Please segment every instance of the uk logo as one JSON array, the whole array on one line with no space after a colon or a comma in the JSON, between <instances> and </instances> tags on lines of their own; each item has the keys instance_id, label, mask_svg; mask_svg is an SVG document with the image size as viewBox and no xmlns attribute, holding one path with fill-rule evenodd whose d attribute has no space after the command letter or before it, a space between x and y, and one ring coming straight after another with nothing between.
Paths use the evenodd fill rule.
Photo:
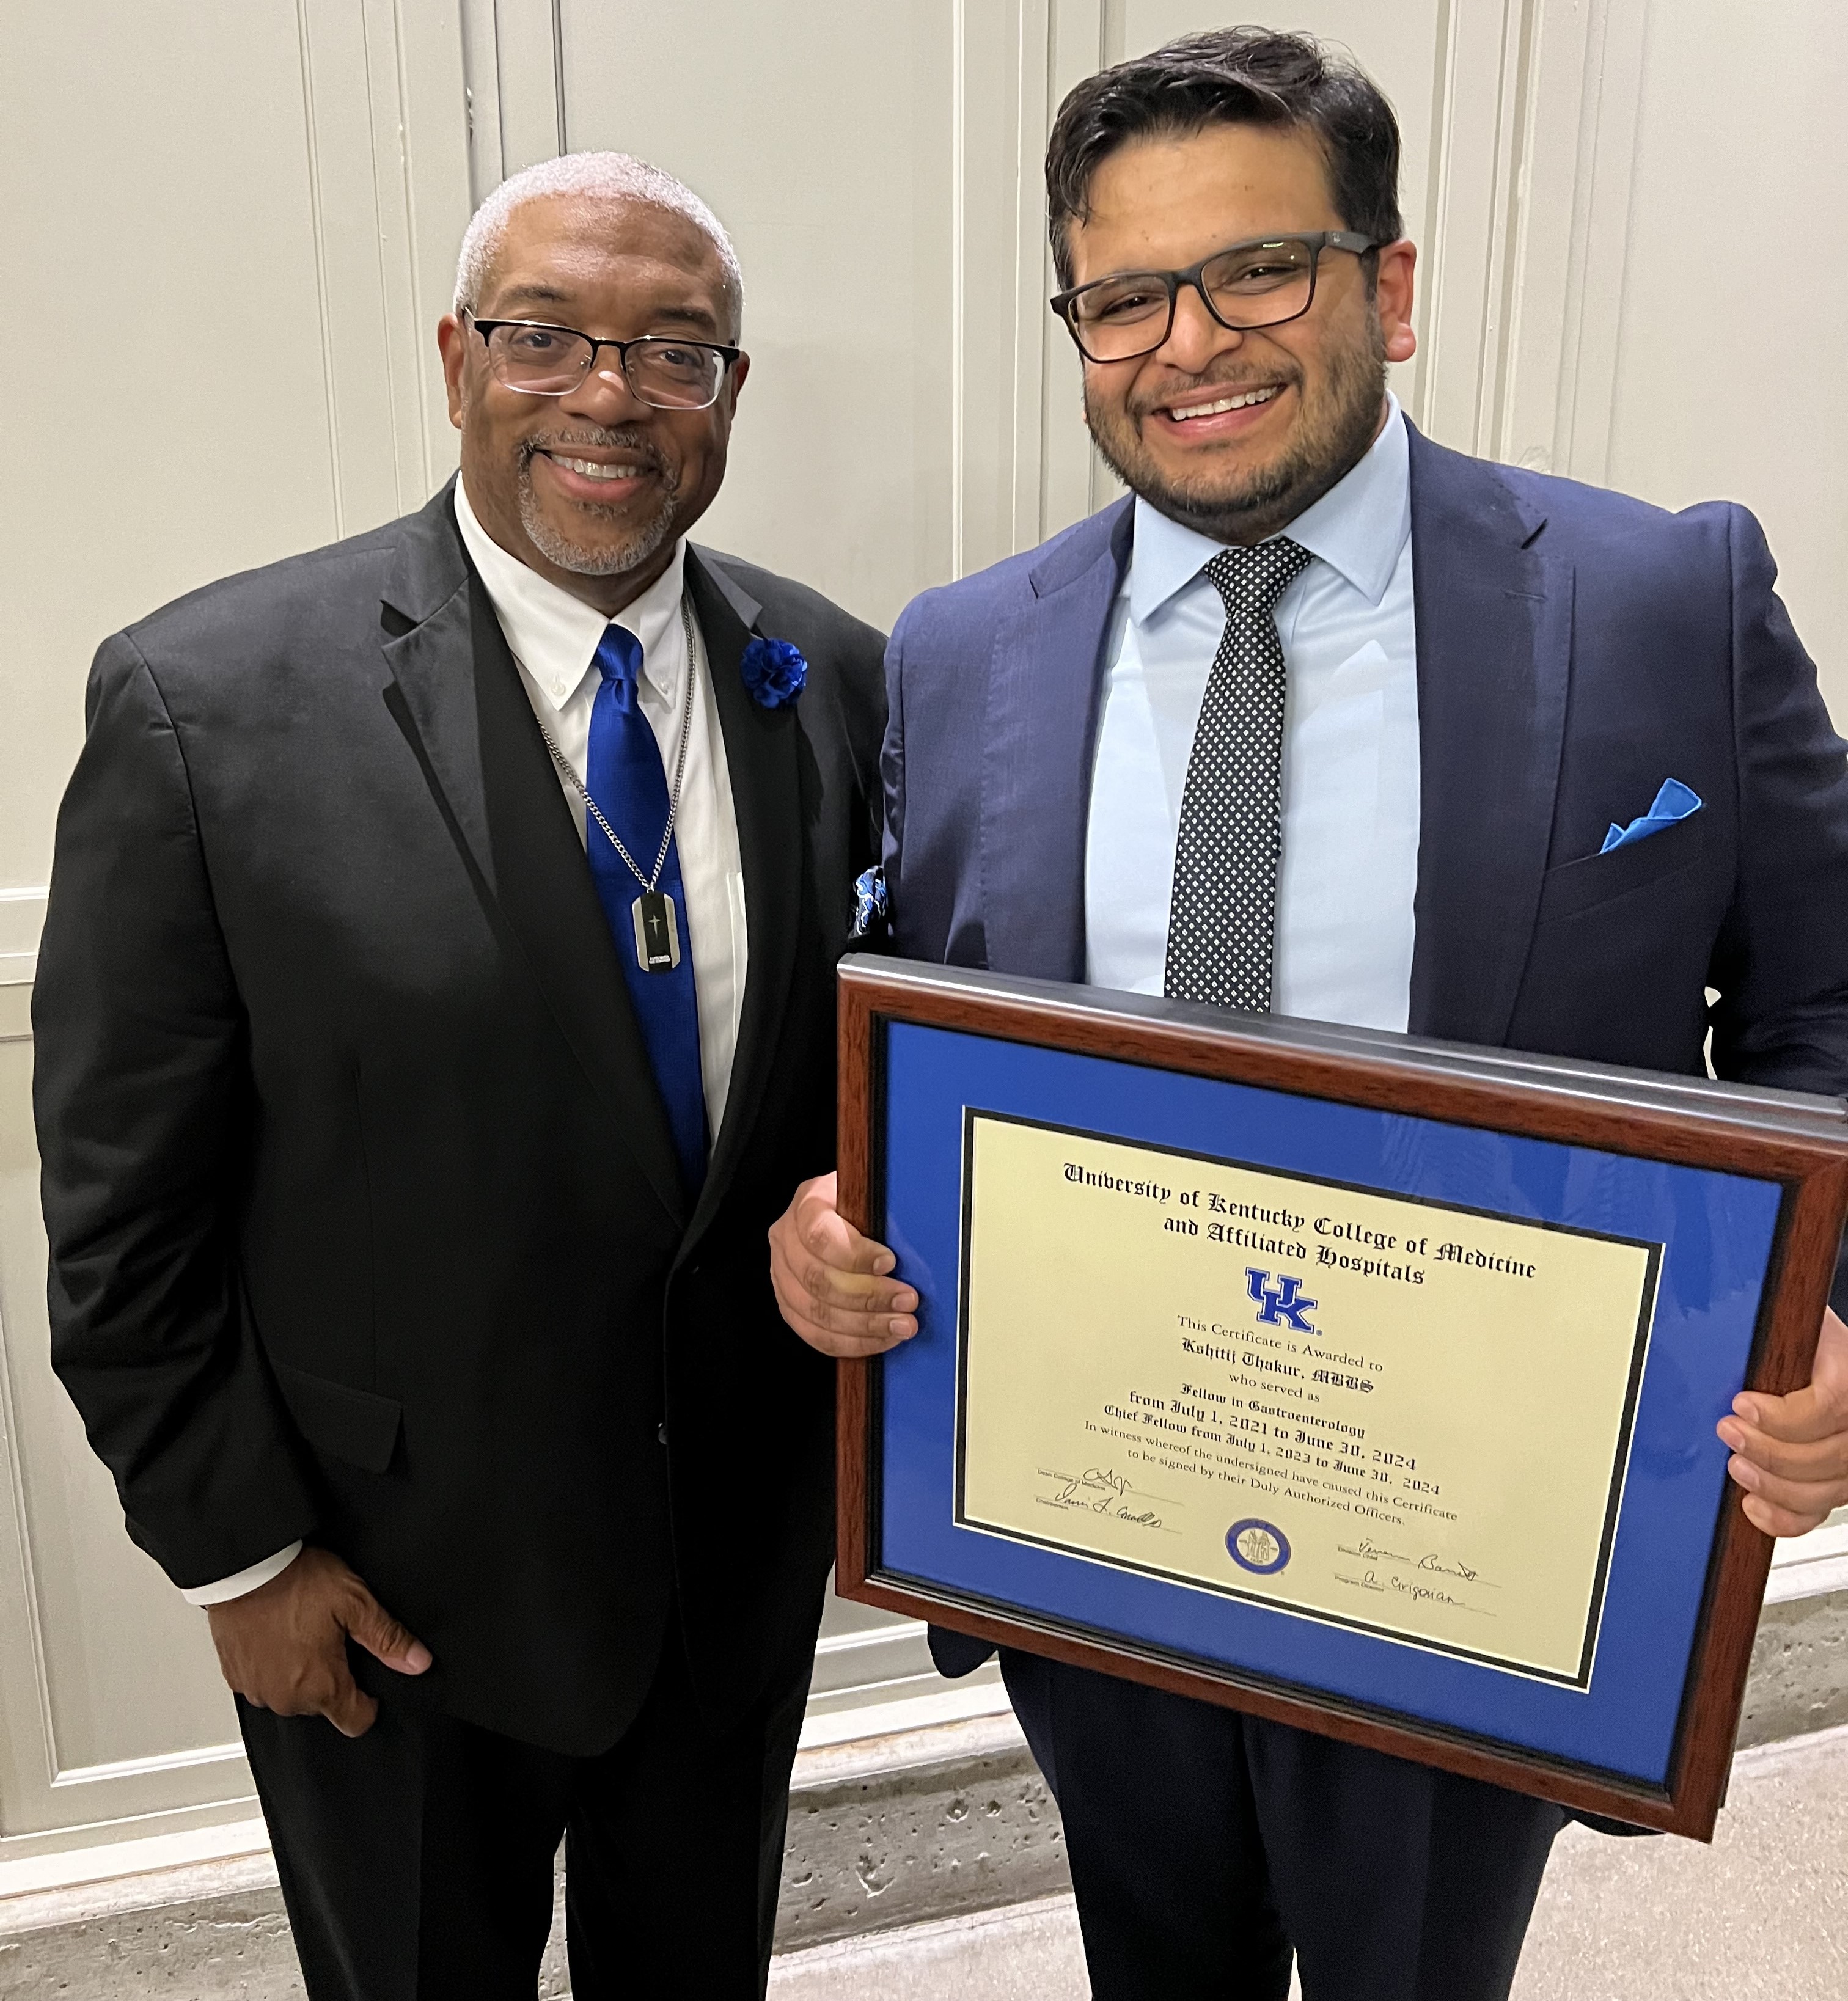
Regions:
<instances>
[{"instance_id":1,"label":"uk logo","mask_svg":"<svg viewBox=\"0 0 1848 2001\"><path fill-rule=\"evenodd\" d=\"M1298 1332L1314 1333L1317 1331L1306 1315L1319 1303L1317 1299L1300 1296L1300 1281L1293 1275L1283 1275L1273 1279L1270 1273L1248 1267L1248 1287L1251 1296L1258 1307L1257 1318L1260 1323L1288 1328Z\"/></svg>"}]
</instances>

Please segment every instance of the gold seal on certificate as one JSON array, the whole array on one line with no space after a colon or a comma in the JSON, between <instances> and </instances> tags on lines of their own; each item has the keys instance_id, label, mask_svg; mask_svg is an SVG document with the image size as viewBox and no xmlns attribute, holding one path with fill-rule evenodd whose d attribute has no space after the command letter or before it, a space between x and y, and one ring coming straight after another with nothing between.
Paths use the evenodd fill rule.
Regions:
<instances>
[{"instance_id":1,"label":"gold seal on certificate","mask_svg":"<svg viewBox=\"0 0 1848 2001\"><path fill-rule=\"evenodd\" d=\"M959 1519L963 1523L1581 1686L1587 1682L1651 1320L1659 1247L1245 1168L972 1110L967 1115L966 1309Z\"/></svg>"}]
</instances>

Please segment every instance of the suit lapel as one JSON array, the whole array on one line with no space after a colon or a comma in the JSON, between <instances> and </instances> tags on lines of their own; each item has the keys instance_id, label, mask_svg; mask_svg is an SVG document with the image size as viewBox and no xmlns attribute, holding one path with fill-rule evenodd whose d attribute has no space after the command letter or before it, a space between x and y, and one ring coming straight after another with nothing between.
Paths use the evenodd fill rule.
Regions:
<instances>
[{"instance_id":1,"label":"suit lapel","mask_svg":"<svg viewBox=\"0 0 1848 2001\"><path fill-rule=\"evenodd\" d=\"M762 607L731 578L690 546L686 558L687 584L699 623L719 717L743 865L748 945L746 984L726 1109L694 1220L694 1230L714 1212L736 1168L755 1119L778 1042L796 956L806 850L801 808L798 704L768 710L756 702L744 685L740 663Z\"/></svg>"},{"instance_id":2,"label":"suit lapel","mask_svg":"<svg viewBox=\"0 0 1848 2001\"><path fill-rule=\"evenodd\" d=\"M385 594L388 636L382 648L394 681L385 696L480 886L492 918L531 969L559 1027L627 1147L677 1228L687 1209L667 1122L609 931L548 753L486 591L467 562L446 488L408 529Z\"/></svg>"},{"instance_id":3,"label":"suit lapel","mask_svg":"<svg viewBox=\"0 0 1848 2001\"><path fill-rule=\"evenodd\" d=\"M1084 882L1086 826L1101 647L1128 556L1133 515L1127 499L1084 523L1031 573L1033 601L1000 626L994 638L987 681L981 833L983 927L988 968L1000 973L1080 981L1084 974Z\"/></svg>"},{"instance_id":4,"label":"suit lapel","mask_svg":"<svg viewBox=\"0 0 1848 2001\"><path fill-rule=\"evenodd\" d=\"M1505 1039L1531 941L1550 837L1569 682L1573 580L1571 565L1535 550L1546 517L1525 509L1495 468L1436 447L1412 431L1411 470L1422 799L1409 1026L1413 1032L1495 1046Z\"/></svg>"}]
</instances>

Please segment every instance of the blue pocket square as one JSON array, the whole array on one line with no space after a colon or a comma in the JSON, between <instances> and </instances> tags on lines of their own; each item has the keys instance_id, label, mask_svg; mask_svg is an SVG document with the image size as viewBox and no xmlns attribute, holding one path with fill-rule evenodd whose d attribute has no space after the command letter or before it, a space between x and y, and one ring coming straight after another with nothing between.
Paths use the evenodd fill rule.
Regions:
<instances>
[{"instance_id":1,"label":"blue pocket square","mask_svg":"<svg viewBox=\"0 0 1848 2001\"><path fill-rule=\"evenodd\" d=\"M1648 813L1624 826L1612 823L1599 851L1600 854L1644 839L1681 821L1701 809L1704 802L1690 787L1671 778L1663 782Z\"/></svg>"}]
</instances>

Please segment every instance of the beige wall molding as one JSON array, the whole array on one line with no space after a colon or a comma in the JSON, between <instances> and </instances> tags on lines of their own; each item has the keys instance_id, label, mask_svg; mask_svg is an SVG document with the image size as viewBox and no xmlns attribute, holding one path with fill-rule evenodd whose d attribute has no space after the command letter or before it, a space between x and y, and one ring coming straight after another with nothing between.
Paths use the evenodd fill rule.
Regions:
<instances>
[{"instance_id":1,"label":"beige wall molding","mask_svg":"<svg viewBox=\"0 0 1848 2001\"><path fill-rule=\"evenodd\" d=\"M241 1739L220 1744L209 1745L58 1771L50 1782L54 1788L114 1784L121 1780L206 1766L242 1763L245 1754Z\"/></svg>"},{"instance_id":2,"label":"beige wall molding","mask_svg":"<svg viewBox=\"0 0 1848 2001\"><path fill-rule=\"evenodd\" d=\"M44 918L47 888L40 884L0 889L0 986L30 986L35 973L39 939Z\"/></svg>"},{"instance_id":3,"label":"beige wall molding","mask_svg":"<svg viewBox=\"0 0 1848 2001\"><path fill-rule=\"evenodd\" d=\"M352 533L414 508L454 466L456 454L431 331L452 292L454 251L469 212L467 99L461 44L447 9L398 6L391 0L296 0L306 150L311 186L336 533Z\"/></svg>"}]
</instances>

